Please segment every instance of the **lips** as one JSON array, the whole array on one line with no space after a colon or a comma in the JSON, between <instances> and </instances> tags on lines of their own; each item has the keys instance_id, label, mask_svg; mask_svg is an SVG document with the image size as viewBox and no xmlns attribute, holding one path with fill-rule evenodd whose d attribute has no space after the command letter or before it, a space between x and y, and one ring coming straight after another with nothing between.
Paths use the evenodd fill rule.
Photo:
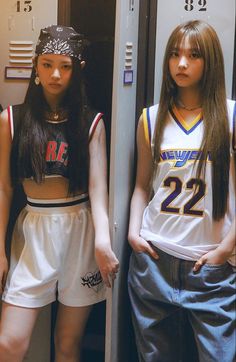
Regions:
<instances>
[{"instance_id":1,"label":"lips","mask_svg":"<svg viewBox=\"0 0 236 362\"><path fill-rule=\"evenodd\" d=\"M178 73L177 72L176 77L181 77L186 78L189 76L185 73Z\"/></svg>"},{"instance_id":2,"label":"lips","mask_svg":"<svg viewBox=\"0 0 236 362\"><path fill-rule=\"evenodd\" d=\"M53 88L59 88L62 86L58 83L50 83L49 86Z\"/></svg>"}]
</instances>

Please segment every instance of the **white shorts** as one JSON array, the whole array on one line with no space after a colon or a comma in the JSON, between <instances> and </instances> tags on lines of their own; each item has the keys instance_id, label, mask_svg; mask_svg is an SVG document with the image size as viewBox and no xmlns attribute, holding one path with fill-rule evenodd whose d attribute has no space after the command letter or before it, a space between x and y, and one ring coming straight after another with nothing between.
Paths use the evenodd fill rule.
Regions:
<instances>
[{"instance_id":1,"label":"white shorts","mask_svg":"<svg viewBox=\"0 0 236 362\"><path fill-rule=\"evenodd\" d=\"M57 299L64 305L75 307L90 305L104 300L106 290L94 257L94 230L87 193L77 197L55 200L42 200L28 199L27 205L20 213L15 226L12 239L10 268L5 289L2 298L5 302L22 307L39 307L49 304Z\"/></svg>"}]
</instances>

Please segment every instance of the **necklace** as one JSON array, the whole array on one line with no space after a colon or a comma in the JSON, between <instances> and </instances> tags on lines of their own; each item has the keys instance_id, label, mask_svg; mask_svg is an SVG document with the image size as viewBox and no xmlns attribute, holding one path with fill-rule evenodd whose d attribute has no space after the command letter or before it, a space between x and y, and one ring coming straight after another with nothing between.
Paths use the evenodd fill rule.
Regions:
<instances>
[{"instance_id":1,"label":"necklace","mask_svg":"<svg viewBox=\"0 0 236 362\"><path fill-rule=\"evenodd\" d=\"M191 107L185 106L180 100L176 99L176 102L179 107L184 109L188 111L193 111L202 107L202 104L196 105L198 106Z\"/></svg>"},{"instance_id":2,"label":"necklace","mask_svg":"<svg viewBox=\"0 0 236 362\"><path fill-rule=\"evenodd\" d=\"M53 123L58 123L67 121L68 115L68 111L64 109L59 109L56 111L46 111L45 113L45 117L48 122Z\"/></svg>"}]
</instances>

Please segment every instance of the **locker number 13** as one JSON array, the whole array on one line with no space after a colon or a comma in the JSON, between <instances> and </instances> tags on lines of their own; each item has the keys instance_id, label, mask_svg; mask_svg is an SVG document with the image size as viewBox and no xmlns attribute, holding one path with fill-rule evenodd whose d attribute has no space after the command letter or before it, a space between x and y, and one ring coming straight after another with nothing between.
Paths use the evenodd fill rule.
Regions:
<instances>
[{"instance_id":1,"label":"locker number 13","mask_svg":"<svg viewBox=\"0 0 236 362\"><path fill-rule=\"evenodd\" d=\"M17 1L16 5L17 9L17 12L31 12L32 10L32 1L30 0L20 0L22 1Z\"/></svg>"},{"instance_id":2,"label":"locker number 13","mask_svg":"<svg viewBox=\"0 0 236 362\"><path fill-rule=\"evenodd\" d=\"M198 11L206 11L207 9L207 0L200 0L196 1L192 0L185 0L185 4L184 8L186 11L190 11L194 10L194 8L198 7ZM195 3L197 3L196 7L195 4Z\"/></svg>"}]
</instances>

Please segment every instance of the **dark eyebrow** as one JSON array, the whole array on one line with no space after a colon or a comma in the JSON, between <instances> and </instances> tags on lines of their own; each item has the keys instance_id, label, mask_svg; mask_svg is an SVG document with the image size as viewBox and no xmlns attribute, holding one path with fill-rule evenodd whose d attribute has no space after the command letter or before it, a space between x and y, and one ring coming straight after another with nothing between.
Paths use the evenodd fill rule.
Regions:
<instances>
[{"instance_id":1,"label":"dark eyebrow","mask_svg":"<svg viewBox=\"0 0 236 362\"><path fill-rule=\"evenodd\" d=\"M46 61L51 63L54 62L50 59L43 56L42 57L41 59L44 61Z\"/></svg>"}]
</instances>

